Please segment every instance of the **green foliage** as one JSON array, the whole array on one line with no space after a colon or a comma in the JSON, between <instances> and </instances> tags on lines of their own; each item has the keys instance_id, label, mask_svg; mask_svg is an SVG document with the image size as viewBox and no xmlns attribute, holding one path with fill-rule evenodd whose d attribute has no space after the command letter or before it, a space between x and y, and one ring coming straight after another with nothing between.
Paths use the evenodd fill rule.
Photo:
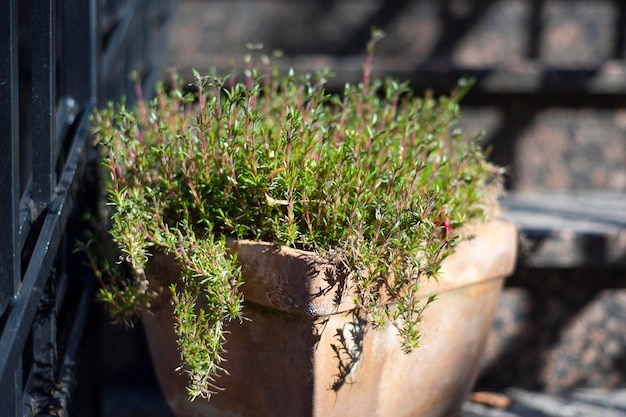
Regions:
<instances>
[{"instance_id":1,"label":"green foliage","mask_svg":"<svg viewBox=\"0 0 626 417\"><path fill-rule=\"evenodd\" d=\"M190 375L190 396L209 396L215 389L213 378L219 371L224 340L224 323L242 317L241 275L236 260L227 253L225 236L262 240L318 252L351 271L350 278L358 289L356 303L368 321L377 326L392 325L397 328L407 352L418 346L420 317L434 297L424 301L415 296L423 279L436 278L443 260L455 249L462 225L483 219L493 203L499 171L487 163L475 138L468 138L457 126L460 99L471 85L463 80L451 95L438 98L414 96L407 84L391 79L370 81L370 62L374 47L370 44L362 83L346 86L341 94L328 94L323 87L329 71L310 75L282 74L269 57L262 57L259 65L249 56L241 83L234 77L195 74L195 93L185 94L174 77L170 91L158 84L154 101L140 101L136 109L110 105L96 116L97 133L110 179L107 187L111 221L109 234L120 254L113 267L98 258L91 261L103 280L100 296L118 320L127 320L152 303L146 267L154 253L167 253L176 259L183 275L171 288L184 370Z\"/></svg>"}]
</instances>

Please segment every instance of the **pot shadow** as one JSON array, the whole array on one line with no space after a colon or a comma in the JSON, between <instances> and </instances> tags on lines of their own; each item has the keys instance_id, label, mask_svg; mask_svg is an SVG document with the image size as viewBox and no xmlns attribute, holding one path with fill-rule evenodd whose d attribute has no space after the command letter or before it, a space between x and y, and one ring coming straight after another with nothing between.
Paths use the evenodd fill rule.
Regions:
<instances>
[{"instance_id":1,"label":"pot shadow","mask_svg":"<svg viewBox=\"0 0 626 417\"><path fill-rule=\"evenodd\" d=\"M319 287L316 292L311 292L310 301L322 297L331 297L335 310L335 314L345 315L342 327L336 328L333 338L336 342L329 345L337 362L337 373L333 375L334 379L329 388L337 393L346 383L352 383L351 378L361 360L363 352L363 342L367 321L362 313L354 306L347 312L340 311L339 308L347 295L350 277L350 269L338 258L326 258L326 264L323 269L324 279L324 285ZM332 329L327 328L332 320L327 315L320 323L316 336L316 345L321 339L321 334Z\"/></svg>"},{"instance_id":2,"label":"pot shadow","mask_svg":"<svg viewBox=\"0 0 626 417\"><path fill-rule=\"evenodd\" d=\"M334 292L332 299L334 306L340 306L346 292L349 275L349 269L342 264L335 262L328 262L324 268L324 280L327 286L323 287L319 287L317 292L311 295L311 300L329 295L329 293Z\"/></svg>"},{"instance_id":3,"label":"pot shadow","mask_svg":"<svg viewBox=\"0 0 626 417\"><path fill-rule=\"evenodd\" d=\"M352 310L349 314L349 320L341 328L337 328L335 334L335 338L337 342L330 345L337 361L337 367L338 371L330 388L337 393L346 383L352 383L351 377L356 370L363 354L363 341L367 322L358 310Z\"/></svg>"}]
</instances>

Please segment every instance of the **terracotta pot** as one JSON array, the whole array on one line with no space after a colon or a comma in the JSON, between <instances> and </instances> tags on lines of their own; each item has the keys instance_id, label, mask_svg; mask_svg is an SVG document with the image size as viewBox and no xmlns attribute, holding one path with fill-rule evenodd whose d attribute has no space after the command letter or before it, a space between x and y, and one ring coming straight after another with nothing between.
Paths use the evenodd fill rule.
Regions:
<instances>
[{"instance_id":1,"label":"terracotta pot","mask_svg":"<svg viewBox=\"0 0 626 417\"><path fill-rule=\"evenodd\" d=\"M238 240L233 245L243 266L244 280L245 314L251 321L232 323L229 328L225 366L231 374L220 377L217 382L226 390L206 400L187 401L186 378L175 371L180 361L175 342L171 309L165 308L144 317L148 342L163 392L176 414L180 416L320 417L377 416L385 417L420 416L447 416L460 405L473 385L486 339L489 332L504 277L512 272L515 263L517 234L514 226L501 220L475 227L475 239L464 242L444 264L440 280L422 283L423 296L435 291L440 296L426 311L422 325L421 347L411 354L402 353L394 327L389 326L384 330L373 330L358 316L351 301L350 290L310 253L284 248L279 250L269 244Z\"/></svg>"}]
</instances>

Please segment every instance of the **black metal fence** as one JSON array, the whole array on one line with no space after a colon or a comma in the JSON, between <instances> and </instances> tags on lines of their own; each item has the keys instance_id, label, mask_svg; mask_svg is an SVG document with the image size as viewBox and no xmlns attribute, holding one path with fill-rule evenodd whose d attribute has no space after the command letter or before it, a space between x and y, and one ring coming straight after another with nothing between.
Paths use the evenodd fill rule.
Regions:
<instances>
[{"instance_id":1,"label":"black metal fence","mask_svg":"<svg viewBox=\"0 0 626 417\"><path fill-rule=\"evenodd\" d=\"M89 358L89 333L93 331L90 314L95 282L72 249L74 239L80 235L82 213L97 200L97 182L92 168L94 153L89 143L90 116L95 106L108 100L133 95L128 75L133 69L141 72L143 87L152 85L156 77L173 0L48 0L36 1L0 0L0 150L0 417L47 415L98 414L96 380L80 376L80 359ZM78 389L81 395L70 401Z\"/></svg>"}]
</instances>

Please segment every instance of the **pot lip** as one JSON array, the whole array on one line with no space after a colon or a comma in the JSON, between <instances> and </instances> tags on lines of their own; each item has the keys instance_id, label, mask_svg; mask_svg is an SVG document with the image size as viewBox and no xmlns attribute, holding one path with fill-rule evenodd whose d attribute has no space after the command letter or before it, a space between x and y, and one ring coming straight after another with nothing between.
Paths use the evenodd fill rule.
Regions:
<instances>
[{"instance_id":1,"label":"pot lip","mask_svg":"<svg viewBox=\"0 0 626 417\"><path fill-rule=\"evenodd\" d=\"M304 315L310 317L321 317L353 310L356 306L353 300L354 289L350 288L345 279L333 273L331 268L315 252L286 247L281 247L269 242L240 239L228 239L227 244L237 255L242 268L244 283L242 289L246 302L286 313ZM498 217L489 221L470 225L464 230L462 234L473 236L460 243L455 252L445 260L438 279L425 280L420 286L419 297L426 297L433 293L440 294L476 283L498 278L503 278L513 272L516 260L518 232L513 223L506 218Z\"/></svg>"}]
</instances>

